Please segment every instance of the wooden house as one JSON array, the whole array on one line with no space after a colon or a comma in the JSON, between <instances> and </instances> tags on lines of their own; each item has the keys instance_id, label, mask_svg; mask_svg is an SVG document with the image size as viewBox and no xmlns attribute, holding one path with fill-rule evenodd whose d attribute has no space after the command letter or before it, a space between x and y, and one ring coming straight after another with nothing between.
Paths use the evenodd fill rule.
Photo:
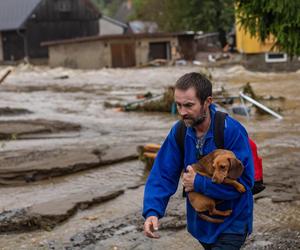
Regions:
<instances>
[{"instance_id":1,"label":"wooden house","mask_svg":"<svg viewBox=\"0 0 300 250\"><path fill-rule=\"evenodd\" d=\"M48 51L47 47L42 47L40 42L74 38L97 35L99 32L99 19L101 15L97 9L90 0L6 0L0 0L0 61L16 61L24 59L39 59L48 57Z\"/></svg>"}]
</instances>

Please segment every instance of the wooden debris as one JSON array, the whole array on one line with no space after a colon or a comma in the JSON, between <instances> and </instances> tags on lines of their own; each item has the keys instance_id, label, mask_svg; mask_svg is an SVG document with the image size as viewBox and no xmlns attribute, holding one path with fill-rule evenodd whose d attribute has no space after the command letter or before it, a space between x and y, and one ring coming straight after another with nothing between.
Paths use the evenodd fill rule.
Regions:
<instances>
[{"instance_id":1,"label":"wooden debris","mask_svg":"<svg viewBox=\"0 0 300 250\"><path fill-rule=\"evenodd\" d=\"M146 168L150 170L151 169L158 152L161 146L162 145L150 143L143 146L138 147L139 157L139 159L143 161L145 164Z\"/></svg>"},{"instance_id":2,"label":"wooden debris","mask_svg":"<svg viewBox=\"0 0 300 250\"><path fill-rule=\"evenodd\" d=\"M2 77L0 75L0 84L2 84L7 77L12 71L12 69L8 69Z\"/></svg>"}]
</instances>

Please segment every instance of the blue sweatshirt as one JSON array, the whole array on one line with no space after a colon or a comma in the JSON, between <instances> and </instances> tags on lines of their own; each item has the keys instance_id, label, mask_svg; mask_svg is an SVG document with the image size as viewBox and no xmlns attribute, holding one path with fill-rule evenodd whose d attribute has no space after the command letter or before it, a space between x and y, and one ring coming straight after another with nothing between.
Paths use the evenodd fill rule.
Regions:
<instances>
[{"instance_id":1,"label":"blue sweatshirt","mask_svg":"<svg viewBox=\"0 0 300 250\"><path fill-rule=\"evenodd\" d=\"M207 244L214 243L221 233L228 233L243 234L246 232L251 233L253 220L253 198L251 190L254 183L254 172L253 161L247 133L245 129L240 123L227 115L225 122L224 136L225 148L234 152L238 159L241 160L245 167L242 176L237 180L245 186L246 192L241 194L236 189L229 185L213 183L210 178L196 174L194 185L194 191L198 192L215 199L224 201L217 205L217 209L222 210L233 209L232 215L223 218L225 222L218 224L205 221L201 219L186 198L187 216L187 229L196 239ZM197 151L196 147L197 139L195 130L188 126L184 144L185 149L184 160L182 158L182 154L179 147L176 142L176 136L177 122L172 128L160 149L155 160L153 167L150 173L145 186L143 214L144 218L154 215L159 218L163 218L170 196L176 192L181 173L189 165L197 162ZM215 150L216 146L214 142L213 133L214 124L215 106L210 105L211 123L210 127L205 137L205 142L203 148L203 154L206 155Z\"/></svg>"}]
</instances>

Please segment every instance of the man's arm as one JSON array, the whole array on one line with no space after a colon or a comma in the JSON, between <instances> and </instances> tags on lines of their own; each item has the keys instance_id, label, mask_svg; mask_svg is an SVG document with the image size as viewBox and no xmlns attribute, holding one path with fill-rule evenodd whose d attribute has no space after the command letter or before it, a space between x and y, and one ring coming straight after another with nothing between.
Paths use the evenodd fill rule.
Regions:
<instances>
[{"instance_id":1,"label":"man's arm","mask_svg":"<svg viewBox=\"0 0 300 250\"><path fill-rule=\"evenodd\" d=\"M182 169L182 158L180 150L176 142L175 138L175 134L176 126L174 126L170 132L166 139L162 145L158 153L153 166L146 183L145 188L144 194L143 213L144 218L149 218L147 217L154 216L160 219L164 215L170 196L176 192L180 176ZM150 232L149 230L146 231Z\"/></svg>"}]
</instances>

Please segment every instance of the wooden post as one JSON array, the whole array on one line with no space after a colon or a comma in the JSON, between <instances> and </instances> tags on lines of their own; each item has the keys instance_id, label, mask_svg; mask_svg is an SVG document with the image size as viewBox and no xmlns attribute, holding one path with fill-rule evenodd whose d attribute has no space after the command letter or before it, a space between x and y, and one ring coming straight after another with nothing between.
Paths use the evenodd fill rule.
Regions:
<instances>
[{"instance_id":1,"label":"wooden post","mask_svg":"<svg viewBox=\"0 0 300 250\"><path fill-rule=\"evenodd\" d=\"M6 73L1 77L0 78L0 84L4 81L7 76L12 72L12 69L8 69Z\"/></svg>"}]
</instances>

